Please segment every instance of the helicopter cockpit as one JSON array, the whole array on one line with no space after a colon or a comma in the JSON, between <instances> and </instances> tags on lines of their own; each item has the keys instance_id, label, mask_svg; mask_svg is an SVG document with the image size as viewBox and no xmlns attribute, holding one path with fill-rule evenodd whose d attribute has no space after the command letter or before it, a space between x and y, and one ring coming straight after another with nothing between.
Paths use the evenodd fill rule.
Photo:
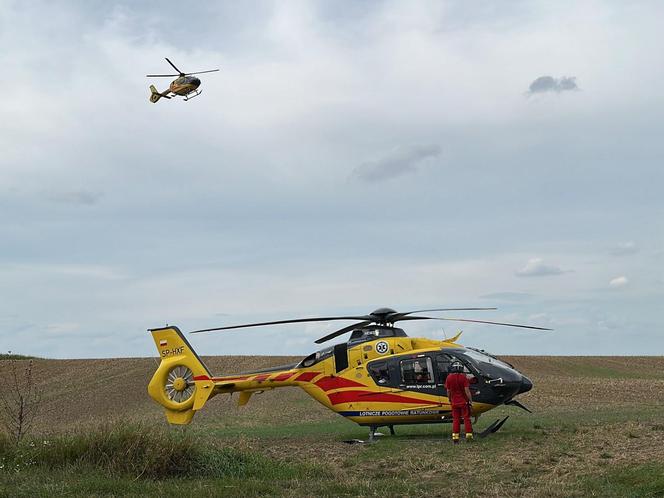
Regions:
<instances>
[{"instance_id":1,"label":"helicopter cockpit","mask_svg":"<svg viewBox=\"0 0 664 498\"><path fill-rule=\"evenodd\" d=\"M532 388L532 381L519 372L510 364L497 358L482 350L467 348L452 349L444 348L442 351L446 352L460 360L466 368L470 369L471 373L482 380L481 384L489 386L501 400L509 400L517 394L525 393Z\"/></svg>"},{"instance_id":2,"label":"helicopter cockpit","mask_svg":"<svg viewBox=\"0 0 664 498\"><path fill-rule=\"evenodd\" d=\"M489 354L484 351L471 348L464 348L453 351L455 355L466 360L465 363L470 363L478 373L487 379L498 378L498 377L520 379L521 375L512 365Z\"/></svg>"}]
</instances>

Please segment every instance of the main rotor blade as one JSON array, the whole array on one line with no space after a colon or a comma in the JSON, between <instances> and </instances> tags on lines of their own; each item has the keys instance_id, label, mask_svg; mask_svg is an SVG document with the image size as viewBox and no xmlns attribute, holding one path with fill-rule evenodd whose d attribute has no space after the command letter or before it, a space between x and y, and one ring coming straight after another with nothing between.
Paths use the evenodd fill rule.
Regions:
<instances>
[{"instance_id":1,"label":"main rotor blade","mask_svg":"<svg viewBox=\"0 0 664 498\"><path fill-rule=\"evenodd\" d=\"M499 322L479 320L468 319L458 318L450 318L428 317L412 317L404 317L403 320L420 320L424 319L444 321L453 321L460 322L479 323L497 325L513 327L531 329L549 331L553 330L553 329L541 327Z\"/></svg>"},{"instance_id":2,"label":"main rotor blade","mask_svg":"<svg viewBox=\"0 0 664 498\"><path fill-rule=\"evenodd\" d=\"M220 70L221 69L213 69L215 70L210 70L195 72L183 73L186 75L202 74L205 73L216 72Z\"/></svg>"},{"instance_id":3,"label":"main rotor blade","mask_svg":"<svg viewBox=\"0 0 664 498\"><path fill-rule=\"evenodd\" d=\"M148 74L150 75L146 75L146 77L171 77L180 76L180 74Z\"/></svg>"},{"instance_id":4,"label":"main rotor blade","mask_svg":"<svg viewBox=\"0 0 664 498\"><path fill-rule=\"evenodd\" d=\"M395 320L393 321L399 321L404 317L415 313L432 312L457 311L465 311L488 310L498 310L494 307L483 307L481 308L450 308L428 309L418 310L401 313L394 314Z\"/></svg>"},{"instance_id":5,"label":"main rotor blade","mask_svg":"<svg viewBox=\"0 0 664 498\"><path fill-rule=\"evenodd\" d=\"M360 328L373 323L373 320L369 320L356 323L338 330L327 335L313 342L317 344L321 344L327 341L351 331L357 328Z\"/></svg>"},{"instance_id":6,"label":"main rotor blade","mask_svg":"<svg viewBox=\"0 0 664 498\"><path fill-rule=\"evenodd\" d=\"M368 320L373 321L372 317L368 316L342 316L338 317L322 317L308 318L284 320L267 322L262 322L229 326L197 330L189 332L193 334L196 333L214 331L226 330L244 328L262 326L295 323L316 322L342 320Z\"/></svg>"},{"instance_id":7,"label":"main rotor blade","mask_svg":"<svg viewBox=\"0 0 664 498\"><path fill-rule=\"evenodd\" d=\"M165 59L179 74L183 74L183 72L176 67L168 58L165 58Z\"/></svg>"}]
</instances>

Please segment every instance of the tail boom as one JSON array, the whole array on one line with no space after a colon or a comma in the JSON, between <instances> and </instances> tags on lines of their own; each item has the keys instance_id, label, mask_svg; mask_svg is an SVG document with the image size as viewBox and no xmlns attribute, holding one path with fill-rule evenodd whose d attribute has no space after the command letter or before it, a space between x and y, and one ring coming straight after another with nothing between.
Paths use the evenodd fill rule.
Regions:
<instances>
[{"instance_id":1,"label":"tail boom","mask_svg":"<svg viewBox=\"0 0 664 498\"><path fill-rule=\"evenodd\" d=\"M150 89L151 93L149 99L152 103L156 103L158 101L163 97L167 99L168 99L172 98L168 96L168 91L163 92L159 92L154 85L150 85Z\"/></svg>"},{"instance_id":2,"label":"tail boom","mask_svg":"<svg viewBox=\"0 0 664 498\"><path fill-rule=\"evenodd\" d=\"M177 327L169 327L150 330L161 359L161 361L148 386L148 393L156 402L164 407L168 422L172 424L186 424L190 423L196 411L200 410L210 398L217 394L225 394L240 393L239 406L246 405L252 394L280 387L298 386L302 387L323 372L313 372L291 367L280 367L273 370L246 374L214 377Z\"/></svg>"}]
</instances>

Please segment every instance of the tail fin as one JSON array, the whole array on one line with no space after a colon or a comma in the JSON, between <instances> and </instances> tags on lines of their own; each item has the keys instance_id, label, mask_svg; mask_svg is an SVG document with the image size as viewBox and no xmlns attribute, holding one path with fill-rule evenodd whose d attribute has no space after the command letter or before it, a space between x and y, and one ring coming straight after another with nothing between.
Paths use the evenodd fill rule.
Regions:
<instances>
[{"instance_id":1,"label":"tail fin","mask_svg":"<svg viewBox=\"0 0 664 498\"><path fill-rule=\"evenodd\" d=\"M160 364L148 386L148 393L155 401L164 407L168 422L172 424L188 424L197 410L201 409L213 393L215 384L210 380L212 376L207 368L190 345L180 330L174 326L150 330L161 358Z\"/></svg>"},{"instance_id":2,"label":"tail fin","mask_svg":"<svg viewBox=\"0 0 664 498\"><path fill-rule=\"evenodd\" d=\"M162 96L160 92L158 92L158 91L154 85L150 85L151 94L149 99L152 103L156 103Z\"/></svg>"}]
</instances>

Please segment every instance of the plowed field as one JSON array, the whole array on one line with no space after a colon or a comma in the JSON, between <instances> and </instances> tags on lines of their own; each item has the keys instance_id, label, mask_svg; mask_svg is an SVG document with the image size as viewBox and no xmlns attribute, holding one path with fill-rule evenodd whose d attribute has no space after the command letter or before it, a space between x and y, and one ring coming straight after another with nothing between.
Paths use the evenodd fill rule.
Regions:
<instances>
[{"instance_id":1,"label":"plowed field","mask_svg":"<svg viewBox=\"0 0 664 498\"><path fill-rule=\"evenodd\" d=\"M535 412L531 417L535 421L539 415L579 411L606 415L614 411L640 410L647 407L664 406L664 357L504 357L535 382L534 389L518 398ZM146 387L157 365L157 359L52 360L35 360L35 372L44 395L44 406L50 417L39 420L40 430L58 431L119 417L162 422L162 410L147 396ZM194 420L193 424L229 427L259 427L308 422L338 421L343 419L318 404L296 387L262 393L253 397L247 406L236 407L237 394L233 399L227 395L215 397ZM214 374L243 372L297 361L295 357L237 356L233 357L203 357L205 362Z\"/></svg>"}]
</instances>

